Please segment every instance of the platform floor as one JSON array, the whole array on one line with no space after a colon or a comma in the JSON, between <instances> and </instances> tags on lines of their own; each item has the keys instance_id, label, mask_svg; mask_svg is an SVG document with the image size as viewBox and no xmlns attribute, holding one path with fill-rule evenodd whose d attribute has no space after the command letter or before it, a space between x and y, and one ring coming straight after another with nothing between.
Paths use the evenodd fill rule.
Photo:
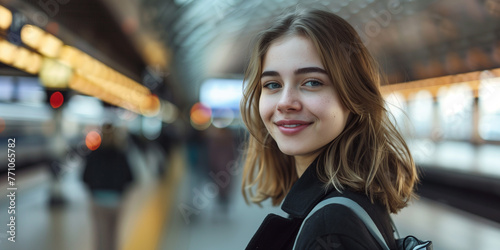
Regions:
<instances>
[{"instance_id":1,"label":"platform floor","mask_svg":"<svg viewBox=\"0 0 500 250\"><path fill-rule=\"evenodd\" d=\"M163 238L162 249L197 250L219 250L244 249L253 234L257 229L264 218L269 213L285 215L279 207L272 207L268 202L261 208L255 205L250 206L246 205L239 189L233 191L227 214L222 212L216 198L209 199L210 203L204 209L200 209L198 215L192 214L187 221L180 209L175 210L171 216L169 228ZM495 250L500 246L500 224L489 221L482 218L443 204L421 198L392 217L401 235L414 235L422 239L432 239L435 250L455 250L459 249L468 250ZM176 203L192 205L194 195L209 185L210 182L196 182L197 185L189 187L189 181L182 181L184 186ZM241 181L238 177L235 181L238 188ZM189 174L185 178L190 179Z\"/></svg>"},{"instance_id":2,"label":"platform floor","mask_svg":"<svg viewBox=\"0 0 500 250\"><path fill-rule=\"evenodd\" d=\"M197 177L185 164L183 151L179 151L173 172L168 172L169 178L165 179L169 184L150 177L143 177L140 185L136 185L125 203L119 238L121 249L127 249L224 250L243 249L266 215L271 212L283 215L281 210L266 203L262 208L246 205L239 190L240 178L237 174L231 181L234 188L230 194L226 209L218 202L219 194L214 187L218 185L214 179ZM15 244L8 241L5 226L8 222L7 210L6 187L4 182L0 181L0 225L4 225L0 233L0 249L19 250L92 250L94 239L90 209L90 200L87 192L79 181L77 171L68 173L61 182L63 193L67 200L67 205L56 208L47 205L50 188L50 176L46 168L39 167L22 175L16 199L17 231ZM394 217L395 222L401 234L413 234L423 239L432 239L436 250L457 249L474 250L484 250L497 249L500 244L500 225L442 204L422 199L417 201ZM143 167L143 173L149 171Z\"/></svg>"}]
</instances>

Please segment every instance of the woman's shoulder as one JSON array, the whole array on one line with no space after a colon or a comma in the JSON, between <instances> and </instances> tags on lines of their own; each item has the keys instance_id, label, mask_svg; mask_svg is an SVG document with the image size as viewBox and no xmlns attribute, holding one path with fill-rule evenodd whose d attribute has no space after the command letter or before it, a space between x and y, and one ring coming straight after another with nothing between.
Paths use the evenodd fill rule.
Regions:
<instances>
[{"instance_id":1,"label":"woman's shoulder","mask_svg":"<svg viewBox=\"0 0 500 250\"><path fill-rule=\"evenodd\" d=\"M318 249L377 249L377 242L372 238L370 233L355 213L345 206L338 204L331 204L320 209L313 214L305 221L297 242L297 249L315 249L320 246L324 247Z\"/></svg>"},{"instance_id":2,"label":"woman's shoulder","mask_svg":"<svg viewBox=\"0 0 500 250\"><path fill-rule=\"evenodd\" d=\"M372 236L363 222L351 209L343 205L337 204L330 204L321 208L314 213L305 221L297 242L297 249L324 249L329 247L333 249L379 249L380 247L376 241ZM376 204L371 203L369 198L365 195L347 191L342 193L334 192L325 198L338 197L345 197L355 201L367 211L371 217L382 217L373 220L381 222L386 220L383 208ZM386 225L377 225L382 230L386 230Z\"/></svg>"}]
</instances>

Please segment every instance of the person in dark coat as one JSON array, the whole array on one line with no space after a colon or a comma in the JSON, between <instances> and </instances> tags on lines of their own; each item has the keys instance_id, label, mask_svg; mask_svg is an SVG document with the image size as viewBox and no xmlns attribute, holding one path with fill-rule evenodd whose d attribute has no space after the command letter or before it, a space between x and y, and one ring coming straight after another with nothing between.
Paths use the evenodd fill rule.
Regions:
<instances>
[{"instance_id":1,"label":"person in dark coat","mask_svg":"<svg viewBox=\"0 0 500 250\"><path fill-rule=\"evenodd\" d=\"M119 142L116 136L116 129L110 124L105 124L102 129L102 143L96 150L91 152L87 157L83 173L83 181L90 191L92 200L92 210L95 232L96 249L111 250L118 249L117 245L118 227L121 209L121 205L124 194L132 182L134 178L129 164L124 149L119 146Z\"/></svg>"},{"instance_id":2,"label":"person in dark coat","mask_svg":"<svg viewBox=\"0 0 500 250\"><path fill-rule=\"evenodd\" d=\"M356 202L367 211L380 231L390 249L395 249L396 245L390 220L390 213L395 213L406 206L414 196L414 187L418 180L417 172L407 144L391 122L379 87L384 81L376 64L353 27L337 15L321 10L297 10L280 17L258 36L246 71L244 94L241 103L242 118L250 133L246 145L242 188L245 200L259 203L270 198L273 205L280 205L287 214L287 218L272 214L268 215L249 243L246 249L382 249L358 216L345 206L333 204L328 205L313 213L307 221L303 220L319 202L329 197L347 197Z\"/></svg>"}]
</instances>

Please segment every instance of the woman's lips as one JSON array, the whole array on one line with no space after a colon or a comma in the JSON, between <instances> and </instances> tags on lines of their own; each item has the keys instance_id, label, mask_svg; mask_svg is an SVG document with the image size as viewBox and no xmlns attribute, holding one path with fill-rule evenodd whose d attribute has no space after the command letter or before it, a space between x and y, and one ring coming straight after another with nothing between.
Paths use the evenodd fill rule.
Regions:
<instances>
[{"instance_id":1,"label":"woman's lips","mask_svg":"<svg viewBox=\"0 0 500 250\"><path fill-rule=\"evenodd\" d=\"M286 135L292 135L296 134L300 132L309 126L312 122L303 121L299 120L281 120L277 122L275 122L275 123L280 131L281 132Z\"/></svg>"}]
</instances>

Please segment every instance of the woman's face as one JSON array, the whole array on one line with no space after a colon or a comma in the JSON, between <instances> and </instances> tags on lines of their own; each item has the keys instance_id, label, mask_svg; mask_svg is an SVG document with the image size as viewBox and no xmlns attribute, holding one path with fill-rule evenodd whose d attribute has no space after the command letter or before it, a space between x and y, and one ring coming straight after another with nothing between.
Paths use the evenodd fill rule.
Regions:
<instances>
[{"instance_id":1,"label":"woman's face","mask_svg":"<svg viewBox=\"0 0 500 250\"><path fill-rule=\"evenodd\" d=\"M344 129L349 112L341 103L332 82L329 78L318 54L312 42L308 38L301 36L287 36L273 42L264 58L263 65L263 71L261 75L261 85L262 91L259 102L259 110L261 118L270 134L276 142L282 152L295 157L297 163L310 164L319 153L321 148L336 138Z\"/></svg>"}]
</instances>

